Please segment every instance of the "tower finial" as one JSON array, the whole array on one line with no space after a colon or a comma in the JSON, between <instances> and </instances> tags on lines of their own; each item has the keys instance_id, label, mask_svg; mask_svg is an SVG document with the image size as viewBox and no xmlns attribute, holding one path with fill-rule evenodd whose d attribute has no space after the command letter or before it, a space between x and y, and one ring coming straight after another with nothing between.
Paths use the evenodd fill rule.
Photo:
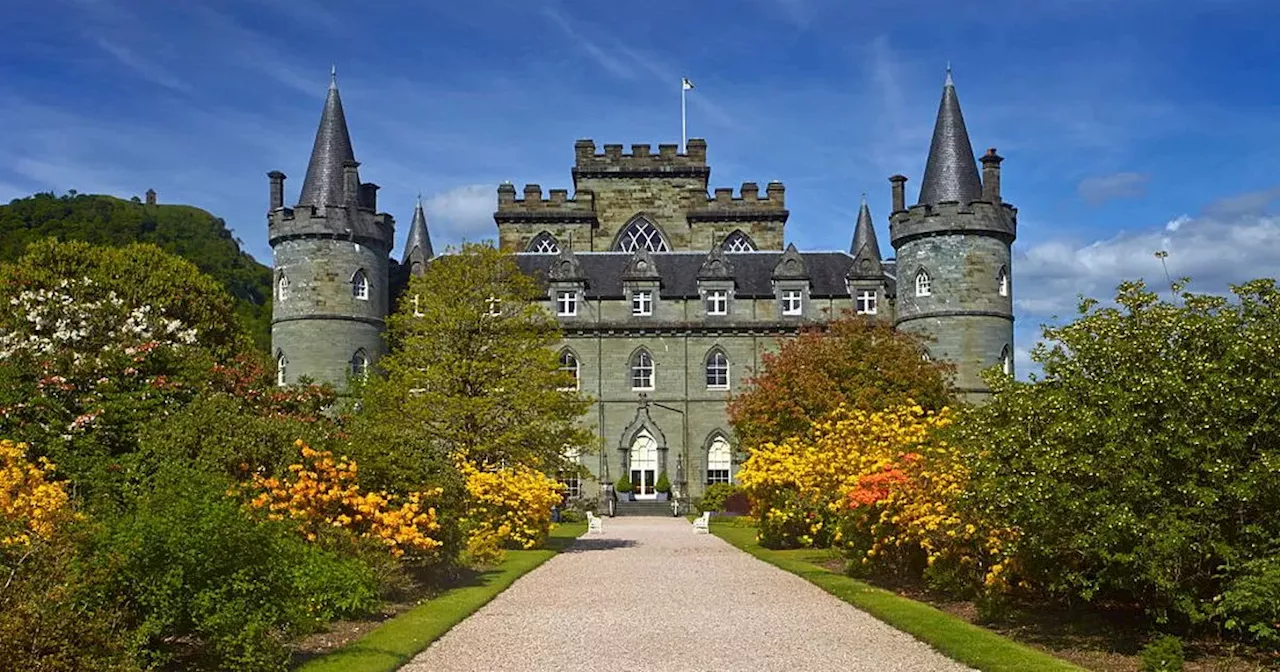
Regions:
<instances>
[{"instance_id":1,"label":"tower finial","mask_svg":"<svg viewBox=\"0 0 1280 672\"><path fill-rule=\"evenodd\" d=\"M337 89L336 78L336 63L331 66L331 79L329 87L331 89Z\"/></svg>"},{"instance_id":2,"label":"tower finial","mask_svg":"<svg viewBox=\"0 0 1280 672\"><path fill-rule=\"evenodd\" d=\"M919 204L936 205L941 202L952 201L967 204L982 197L982 189L976 164L961 110L956 88L949 69L942 94L920 191Z\"/></svg>"},{"instance_id":3,"label":"tower finial","mask_svg":"<svg viewBox=\"0 0 1280 672\"><path fill-rule=\"evenodd\" d=\"M298 205L308 205L323 209L329 205L339 205L343 204L344 184L344 172L346 164L355 160L339 92L336 85L336 67L331 72L331 81L322 112Z\"/></svg>"},{"instance_id":4,"label":"tower finial","mask_svg":"<svg viewBox=\"0 0 1280 672\"><path fill-rule=\"evenodd\" d=\"M955 86L952 78L952 71L951 62L948 60L946 68L946 76L944 86Z\"/></svg>"}]
</instances>

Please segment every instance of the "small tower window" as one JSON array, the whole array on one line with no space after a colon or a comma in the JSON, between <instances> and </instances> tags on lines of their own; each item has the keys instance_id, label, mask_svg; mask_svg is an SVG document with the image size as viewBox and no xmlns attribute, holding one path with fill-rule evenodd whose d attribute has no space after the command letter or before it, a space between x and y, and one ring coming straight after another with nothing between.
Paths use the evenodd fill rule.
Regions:
<instances>
[{"instance_id":1,"label":"small tower window","mask_svg":"<svg viewBox=\"0 0 1280 672\"><path fill-rule=\"evenodd\" d=\"M726 252L737 253L755 251L757 248L750 238L740 230L736 230L727 236L723 244L723 248Z\"/></svg>"},{"instance_id":2,"label":"small tower window","mask_svg":"<svg viewBox=\"0 0 1280 672\"><path fill-rule=\"evenodd\" d=\"M636 390L654 390L654 383L655 365L652 356L647 350L641 349L633 357L631 363L631 389Z\"/></svg>"},{"instance_id":3,"label":"small tower window","mask_svg":"<svg viewBox=\"0 0 1280 672\"><path fill-rule=\"evenodd\" d=\"M287 384L287 360L282 351L277 356L277 362L276 381L278 386L283 386Z\"/></svg>"},{"instance_id":4,"label":"small tower window","mask_svg":"<svg viewBox=\"0 0 1280 672\"><path fill-rule=\"evenodd\" d=\"M572 380L572 384L562 389L568 391L575 391L580 389L580 365L576 356L567 349L562 351L559 356L559 370L569 376Z\"/></svg>"},{"instance_id":5,"label":"small tower window","mask_svg":"<svg viewBox=\"0 0 1280 672\"><path fill-rule=\"evenodd\" d=\"M535 254L557 254L561 251L557 240L549 233L544 231L534 238L529 245L528 252Z\"/></svg>"},{"instance_id":6,"label":"small tower window","mask_svg":"<svg viewBox=\"0 0 1280 672\"><path fill-rule=\"evenodd\" d=\"M718 349L712 351L706 361L706 383L708 389L717 390L727 390L729 386L729 363L726 355Z\"/></svg>"},{"instance_id":7,"label":"small tower window","mask_svg":"<svg viewBox=\"0 0 1280 672\"><path fill-rule=\"evenodd\" d=\"M1009 278L1007 270L1005 267L1001 267L998 276L998 292L1001 297L1007 297L1009 294Z\"/></svg>"},{"instance_id":8,"label":"small tower window","mask_svg":"<svg viewBox=\"0 0 1280 672\"><path fill-rule=\"evenodd\" d=\"M363 270L357 270L351 279L353 297L359 300L369 300L370 284L367 275Z\"/></svg>"},{"instance_id":9,"label":"small tower window","mask_svg":"<svg viewBox=\"0 0 1280 672\"><path fill-rule=\"evenodd\" d=\"M1013 375L1014 368L1013 365L1013 360L1009 346L1007 345L1002 349L1001 356L1001 362L1002 370L1005 375Z\"/></svg>"},{"instance_id":10,"label":"small tower window","mask_svg":"<svg viewBox=\"0 0 1280 672\"><path fill-rule=\"evenodd\" d=\"M917 272L915 279L915 292L917 297L931 296L931 279L929 275L925 270L922 269Z\"/></svg>"},{"instance_id":11,"label":"small tower window","mask_svg":"<svg viewBox=\"0 0 1280 672\"><path fill-rule=\"evenodd\" d=\"M277 292L278 300L282 302L288 298L289 282L287 276L283 273L281 273L278 278L277 283Z\"/></svg>"},{"instance_id":12,"label":"small tower window","mask_svg":"<svg viewBox=\"0 0 1280 672\"><path fill-rule=\"evenodd\" d=\"M351 377L358 379L363 379L367 376L369 365L368 357L364 349L359 349L353 355L350 363Z\"/></svg>"},{"instance_id":13,"label":"small tower window","mask_svg":"<svg viewBox=\"0 0 1280 672\"><path fill-rule=\"evenodd\" d=\"M650 221L643 217L636 217L624 230L619 236L615 245L617 251L632 252L642 248L652 252L666 252L671 249L660 230Z\"/></svg>"},{"instance_id":14,"label":"small tower window","mask_svg":"<svg viewBox=\"0 0 1280 672\"><path fill-rule=\"evenodd\" d=\"M862 315L873 315L877 314L877 292L874 290L860 290L856 298L856 313Z\"/></svg>"}]
</instances>

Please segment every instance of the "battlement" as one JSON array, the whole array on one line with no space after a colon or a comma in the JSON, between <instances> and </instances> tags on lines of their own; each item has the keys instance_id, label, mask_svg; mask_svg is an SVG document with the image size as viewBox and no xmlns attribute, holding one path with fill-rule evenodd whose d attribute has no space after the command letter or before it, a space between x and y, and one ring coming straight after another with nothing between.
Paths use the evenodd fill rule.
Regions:
<instances>
[{"instance_id":1,"label":"battlement","mask_svg":"<svg viewBox=\"0 0 1280 672\"><path fill-rule=\"evenodd\" d=\"M709 178L710 169L707 164L707 145L704 139L695 138L688 140L685 153L680 153L677 144L659 144L655 154L651 144L631 144L629 153L624 153L622 144L603 144L603 153L596 153L596 143L590 139L580 139L575 144L575 165L572 171L575 181L579 178L638 177L694 177Z\"/></svg>"},{"instance_id":2,"label":"battlement","mask_svg":"<svg viewBox=\"0 0 1280 672\"><path fill-rule=\"evenodd\" d=\"M353 214L346 206L328 206L322 209L310 205L294 208L281 207L268 213L269 243L273 246L281 240L299 238L320 238L350 240L365 245L382 248L389 252L394 244L394 217L387 213L375 213L366 208L358 207Z\"/></svg>"},{"instance_id":3,"label":"battlement","mask_svg":"<svg viewBox=\"0 0 1280 672\"><path fill-rule=\"evenodd\" d=\"M758 184L753 182L745 182L741 185L739 194L735 196L732 187L715 188L713 194L706 202L705 210L687 213L691 220L725 219L737 219L742 218L760 220L786 219L787 213L785 202L785 187L781 182L773 181L766 185L765 193L761 195Z\"/></svg>"},{"instance_id":4,"label":"battlement","mask_svg":"<svg viewBox=\"0 0 1280 672\"><path fill-rule=\"evenodd\" d=\"M498 186L498 209L495 217L501 220L512 220L516 219L533 220L580 221L587 220L595 222L595 197L591 192L583 192L570 199L567 189L550 189L547 198L543 199L541 186L537 184L528 184L523 187L522 198L518 198L515 186L507 182Z\"/></svg>"},{"instance_id":5,"label":"battlement","mask_svg":"<svg viewBox=\"0 0 1280 672\"><path fill-rule=\"evenodd\" d=\"M995 203L980 200L964 204L953 201L945 201L935 205L917 204L896 212L890 216L890 230L892 245L896 248L910 240L922 237L955 233L989 235L1006 240L1010 243L1016 238L1016 224L1017 208L1007 203Z\"/></svg>"}]
</instances>

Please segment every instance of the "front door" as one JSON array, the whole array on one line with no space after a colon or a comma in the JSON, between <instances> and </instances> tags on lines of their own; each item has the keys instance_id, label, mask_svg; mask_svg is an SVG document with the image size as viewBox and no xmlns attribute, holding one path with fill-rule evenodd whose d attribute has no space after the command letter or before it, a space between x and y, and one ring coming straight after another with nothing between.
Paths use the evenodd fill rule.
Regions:
<instances>
[{"instance_id":1,"label":"front door","mask_svg":"<svg viewBox=\"0 0 1280 672\"><path fill-rule=\"evenodd\" d=\"M647 430L641 430L634 439L630 451L630 478L636 499L656 499L657 495L655 489L658 460L657 442Z\"/></svg>"}]
</instances>

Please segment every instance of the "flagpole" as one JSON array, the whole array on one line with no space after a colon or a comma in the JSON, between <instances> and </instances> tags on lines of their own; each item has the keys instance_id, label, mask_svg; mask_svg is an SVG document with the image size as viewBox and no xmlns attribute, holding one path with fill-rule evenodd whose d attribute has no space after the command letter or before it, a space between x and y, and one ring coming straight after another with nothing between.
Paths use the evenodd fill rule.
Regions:
<instances>
[{"instance_id":1,"label":"flagpole","mask_svg":"<svg viewBox=\"0 0 1280 672\"><path fill-rule=\"evenodd\" d=\"M682 79L681 88L681 115L682 133L681 148L680 152L683 154L686 150L687 136L686 105L687 86L685 84L686 80Z\"/></svg>"}]
</instances>

